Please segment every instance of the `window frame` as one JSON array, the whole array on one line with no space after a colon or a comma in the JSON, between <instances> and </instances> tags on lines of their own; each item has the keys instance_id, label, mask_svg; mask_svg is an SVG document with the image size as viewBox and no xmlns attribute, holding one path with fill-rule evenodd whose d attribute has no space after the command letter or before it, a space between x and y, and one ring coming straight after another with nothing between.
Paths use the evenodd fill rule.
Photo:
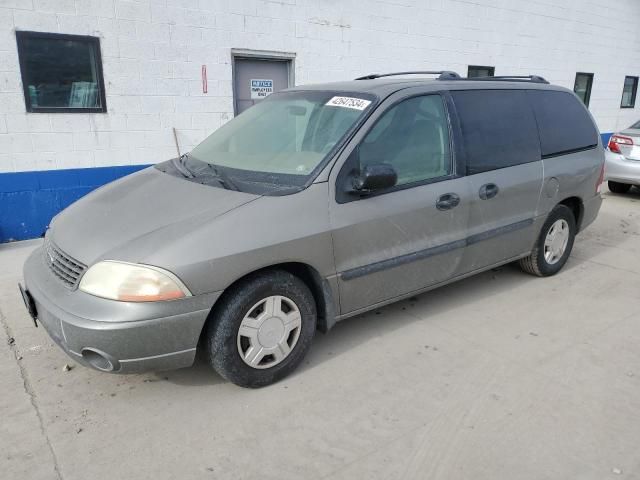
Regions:
<instances>
[{"instance_id":1,"label":"window frame","mask_svg":"<svg viewBox=\"0 0 640 480\"><path fill-rule=\"evenodd\" d=\"M594 77L594 73L582 72L576 72L574 82L573 92L576 94L587 108L589 107ZM576 91L577 83L579 76L586 76L588 79L588 83L587 88L585 92L585 99L582 99Z\"/></svg>"},{"instance_id":2,"label":"window frame","mask_svg":"<svg viewBox=\"0 0 640 480\"><path fill-rule=\"evenodd\" d=\"M84 35L76 35L45 32L23 31L16 31L16 37L19 63L26 111L29 113L106 113L107 111L105 86L102 65L102 61L99 37ZM95 55L95 61L96 79L101 106L84 108L82 107L36 107L32 106L28 88L30 76L27 67L25 40L32 38L77 41L93 44Z\"/></svg>"},{"instance_id":3,"label":"window frame","mask_svg":"<svg viewBox=\"0 0 640 480\"><path fill-rule=\"evenodd\" d=\"M338 204L348 203L354 201L359 201L378 196L458 178L464 176L464 167L461 163L460 153L456 149L456 143L454 139L455 132L459 129L452 99L448 91L425 91L421 92L414 92L410 94L396 99L387 105L376 116L375 120L362 132L362 136L353 147L340 169L335 182L335 199ZM359 159L359 151L360 145L383 117L398 104L416 97L422 97L436 95L440 96L444 107L449 138L449 174L394 186L389 188L379 190L360 196L346 192L344 188L346 180L354 170L360 168Z\"/></svg>"},{"instance_id":4,"label":"window frame","mask_svg":"<svg viewBox=\"0 0 640 480\"><path fill-rule=\"evenodd\" d=\"M467 78L484 78L491 77L495 76L495 66L477 65L468 65L467 72ZM469 74L471 70L472 69L485 69L491 72L488 76L478 76L470 77Z\"/></svg>"},{"instance_id":5,"label":"window frame","mask_svg":"<svg viewBox=\"0 0 640 480\"><path fill-rule=\"evenodd\" d=\"M627 75L624 79L620 108L635 108L635 105L638 85L639 77L637 76L633 76ZM629 105L624 105L623 102L624 98L625 86L627 79L633 79L634 81L632 88L631 101Z\"/></svg>"}]
</instances>

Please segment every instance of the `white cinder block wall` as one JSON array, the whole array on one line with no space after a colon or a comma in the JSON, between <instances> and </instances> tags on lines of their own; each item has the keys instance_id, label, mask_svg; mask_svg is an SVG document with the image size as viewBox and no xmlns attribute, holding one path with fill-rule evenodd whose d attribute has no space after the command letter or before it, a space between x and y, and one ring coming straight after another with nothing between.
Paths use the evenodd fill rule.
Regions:
<instances>
[{"instance_id":1,"label":"white cinder block wall","mask_svg":"<svg viewBox=\"0 0 640 480\"><path fill-rule=\"evenodd\" d=\"M417 69L451 69L465 75L469 64L495 66L495 74L540 74L552 82L572 88L576 71L595 73L590 106L602 133L614 131L638 120L637 109L619 109L624 75L640 76L640 1L634 0L277 0L0 0L0 172L13 172L154 163L176 155L172 129L176 127L182 151L187 150L233 116L231 58L231 48L295 52L295 84L348 79L365 73ZM92 114L26 114L14 31L26 30L100 36L108 112ZM201 65L208 69L208 94L202 94Z\"/></svg>"}]
</instances>

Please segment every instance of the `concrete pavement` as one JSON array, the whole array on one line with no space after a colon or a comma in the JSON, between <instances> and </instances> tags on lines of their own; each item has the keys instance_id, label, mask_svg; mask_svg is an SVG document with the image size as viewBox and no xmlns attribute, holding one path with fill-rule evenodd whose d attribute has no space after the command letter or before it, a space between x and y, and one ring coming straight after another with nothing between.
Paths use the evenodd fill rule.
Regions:
<instances>
[{"instance_id":1,"label":"concrete pavement","mask_svg":"<svg viewBox=\"0 0 640 480\"><path fill-rule=\"evenodd\" d=\"M245 390L223 381L201 362L185 370L127 376L108 375L77 366L65 373L62 366L74 363L28 318L16 288L23 262L38 240L0 246L0 393L0 477L8 479L276 479L573 479L640 478L640 188L627 195L606 194L598 221L578 237L570 262L558 276L538 280L509 265L339 324L327 335L319 334L303 367L279 384L259 390Z\"/></svg>"}]
</instances>

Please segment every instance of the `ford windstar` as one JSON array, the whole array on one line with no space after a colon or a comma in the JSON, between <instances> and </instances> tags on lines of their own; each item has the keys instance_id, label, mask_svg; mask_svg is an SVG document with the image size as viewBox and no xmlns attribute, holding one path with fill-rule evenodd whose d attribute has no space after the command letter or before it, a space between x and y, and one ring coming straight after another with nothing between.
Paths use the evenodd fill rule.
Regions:
<instances>
[{"instance_id":1,"label":"ford windstar","mask_svg":"<svg viewBox=\"0 0 640 480\"><path fill-rule=\"evenodd\" d=\"M594 221L601 205L600 189L603 180L604 148L592 117L574 93L535 76L462 79L453 72L403 72L399 74L375 74L346 82L298 87L270 95L214 132L188 154L153 166L99 188L70 206L53 219L42 244L25 262L22 293L31 315L72 359L101 371L121 373L189 367L200 350L218 374L243 387L270 385L295 370L309 350L316 331L327 332L337 321L510 262L517 262L525 272L542 277L557 274L568 260L576 235ZM408 73L435 74L436 78L408 77Z\"/></svg>"}]
</instances>

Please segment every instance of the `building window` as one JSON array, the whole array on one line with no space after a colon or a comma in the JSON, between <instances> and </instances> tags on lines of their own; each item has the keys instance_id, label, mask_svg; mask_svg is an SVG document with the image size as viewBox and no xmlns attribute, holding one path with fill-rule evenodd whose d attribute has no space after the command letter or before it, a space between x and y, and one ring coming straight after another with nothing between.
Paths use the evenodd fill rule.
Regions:
<instances>
[{"instance_id":1,"label":"building window","mask_svg":"<svg viewBox=\"0 0 640 480\"><path fill-rule=\"evenodd\" d=\"M467 78L494 76L495 67L491 66L481 66L469 65L468 68Z\"/></svg>"},{"instance_id":2,"label":"building window","mask_svg":"<svg viewBox=\"0 0 640 480\"><path fill-rule=\"evenodd\" d=\"M591 92L593 80L593 73L589 73L577 72L575 78L574 87L574 91L587 107L589 106Z\"/></svg>"},{"instance_id":3,"label":"building window","mask_svg":"<svg viewBox=\"0 0 640 480\"><path fill-rule=\"evenodd\" d=\"M19 31L16 33L20 66L25 98L27 112L106 112L105 92L100 53L99 39L95 37Z\"/></svg>"},{"instance_id":4,"label":"building window","mask_svg":"<svg viewBox=\"0 0 640 480\"><path fill-rule=\"evenodd\" d=\"M621 102L621 108L634 108L635 104L638 82L638 77L630 76L625 77Z\"/></svg>"}]
</instances>

